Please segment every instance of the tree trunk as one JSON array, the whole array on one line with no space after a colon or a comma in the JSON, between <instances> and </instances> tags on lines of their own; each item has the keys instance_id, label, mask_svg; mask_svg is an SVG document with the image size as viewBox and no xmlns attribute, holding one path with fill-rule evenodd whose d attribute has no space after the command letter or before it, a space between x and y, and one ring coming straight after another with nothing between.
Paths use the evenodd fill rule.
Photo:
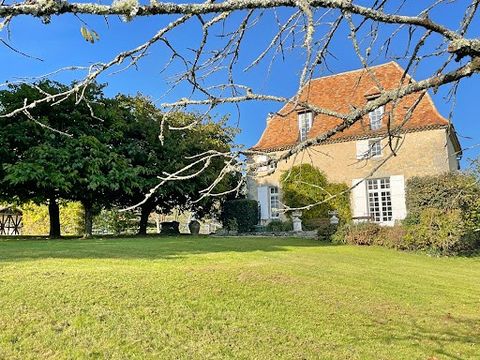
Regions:
<instances>
[{"instance_id":1,"label":"tree trunk","mask_svg":"<svg viewBox=\"0 0 480 360\"><path fill-rule=\"evenodd\" d=\"M61 237L60 222L60 218L59 207L55 197L53 195L51 198L50 196L48 207L50 224L49 237L52 238L57 238Z\"/></svg>"},{"instance_id":2,"label":"tree trunk","mask_svg":"<svg viewBox=\"0 0 480 360\"><path fill-rule=\"evenodd\" d=\"M83 204L84 208L84 214L85 212L84 219L84 237L87 238L92 236L93 224L93 209L91 205L89 204Z\"/></svg>"},{"instance_id":3,"label":"tree trunk","mask_svg":"<svg viewBox=\"0 0 480 360\"><path fill-rule=\"evenodd\" d=\"M148 220L149 216L152 211L152 206L145 204L146 205L141 207L141 213L139 227L138 235L146 235L147 233Z\"/></svg>"}]
</instances>

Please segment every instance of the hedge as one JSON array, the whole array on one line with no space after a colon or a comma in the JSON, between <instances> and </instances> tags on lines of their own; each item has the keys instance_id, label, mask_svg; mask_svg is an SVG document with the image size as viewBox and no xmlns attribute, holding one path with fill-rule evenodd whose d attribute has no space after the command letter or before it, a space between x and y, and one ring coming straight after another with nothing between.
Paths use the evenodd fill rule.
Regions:
<instances>
[{"instance_id":1,"label":"hedge","mask_svg":"<svg viewBox=\"0 0 480 360\"><path fill-rule=\"evenodd\" d=\"M467 254L480 249L480 187L476 178L470 174L455 173L441 175L411 178L407 182L407 189L406 198L408 215L402 224L398 224L393 227L381 227L375 223L348 224L339 227L335 234L331 236L331 241L359 245L377 245L404 250L420 250L439 255L448 255Z\"/></svg>"},{"instance_id":2,"label":"hedge","mask_svg":"<svg viewBox=\"0 0 480 360\"><path fill-rule=\"evenodd\" d=\"M229 224L236 223L239 232L248 232L252 231L253 227L258 224L258 202L254 200L242 199L233 200L227 201L223 204L221 218L223 225L228 228Z\"/></svg>"},{"instance_id":3,"label":"hedge","mask_svg":"<svg viewBox=\"0 0 480 360\"><path fill-rule=\"evenodd\" d=\"M406 193L406 202L409 213L417 213L421 210L427 208L434 208L448 210L460 209L465 211L475 206L475 200L480 197L480 188L478 185L478 180L472 175L461 173L447 173L447 174L419 177L413 177L407 180Z\"/></svg>"}]
</instances>

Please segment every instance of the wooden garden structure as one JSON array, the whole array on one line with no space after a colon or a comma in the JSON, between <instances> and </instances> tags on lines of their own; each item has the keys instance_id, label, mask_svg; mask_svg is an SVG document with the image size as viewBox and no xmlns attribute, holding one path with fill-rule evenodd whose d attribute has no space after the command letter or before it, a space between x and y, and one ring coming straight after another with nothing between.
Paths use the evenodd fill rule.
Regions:
<instances>
[{"instance_id":1,"label":"wooden garden structure","mask_svg":"<svg viewBox=\"0 0 480 360\"><path fill-rule=\"evenodd\" d=\"M13 207L4 207L0 209L0 236L11 235L21 235L22 223L22 217L23 215L21 211Z\"/></svg>"}]
</instances>

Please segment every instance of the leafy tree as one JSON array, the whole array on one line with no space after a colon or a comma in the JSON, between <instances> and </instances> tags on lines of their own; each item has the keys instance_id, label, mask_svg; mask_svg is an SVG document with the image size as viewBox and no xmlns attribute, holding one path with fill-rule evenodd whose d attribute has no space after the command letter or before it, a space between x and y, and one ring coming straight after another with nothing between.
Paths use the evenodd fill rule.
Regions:
<instances>
[{"instance_id":1,"label":"leafy tree","mask_svg":"<svg viewBox=\"0 0 480 360\"><path fill-rule=\"evenodd\" d=\"M43 203L48 203L50 216L50 236L55 237L60 236L60 222L58 200L61 194L69 190L69 174L60 166L65 163L67 154L64 148L64 143L67 137L46 128L53 127L59 131L67 131L66 125L76 120L75 115L81 114L81 107L72 111L73 99L60 104L55 109L47 104L43 104L26 113L19 113L11 117L0 118L0 143L8 156L2 157L1 175L0 181L6 197L15 197L20 203L31 200L38 204ZM66 86L48 81L44 81L33 86L25 84L19 85L10 85L8 90L0 91L0 102L3 112L11 111L21 105L25 99L35 100L40 98L45 93L51 93L65 91Z\"/></svg>"},{"instance_id":2,"label":"leafy tree","mask_svg":"<svg viewBox=\"0 0 480 360\"><path fill-rule=\"evenodd\" d=\"M93 218L102 209L130 206L143 200L147 192L159 183L158 174L172 173L192 162L190 157L209 150L228 152L235 132L225 126L225 122L201 121L196 115L179 113L169 114L168 119L147 99L140 96L133 97L119 96L110 100L103 96L101 86L95 85L84 95L97 104L95 110L85 103L74 104L72 100L67 100L54 107L41 105L28 114L20 113L10 118L1 118L3 123L0 140L9 154L2 159L2 186L6 189L5 196L16 197L20 202L33 201L38 204L48 203L50 218L50 237L60 236L60 214L58 204L59 198L80 202L84 209L84 236L92 235ZM169 181L141 205L140 233L146 233L148 217L153 210L168 212L175 208L194 211L200 217L219 207L216 198L206 198L196 202L200 191L208 186L216 179L224 165L223 159L213 159L209 167L199 175L187 181ZM9 90L0 92L0 100L5 112L13 109L25 98L36 98L46 91L52 94L69 88L64 85L44 80L38 84L10 86ZM216 190L220 192L229 188L232 175L217 185ZM166 139L162 142L158 138L163 120L166 124L163 130ZM172 130L169 126L188 127L182 130ZM192 174L200 169L201 164L191 169ZM198 122L198 126L190 128L186 125ZM92 116L92 109L97 116Z\"/></svg>"},{"instance_id":3,"label":"leafy tree","mask_svg":"<svg viewBox=\"0 0 480 360\"><path fill-rule=\"evenodd\" d=\"M101 86L94 84L85 91L85 98L96 104L94 108L85 102L76 105L73 98L68 99L53 107L47 104L40 105L28 113L19 113L14 116L2 119L0 140L4 148L8 149L9 156L2 158L2 185L8 195L14 195L21 201L31 200L37 203L48 203L50 218L50 237L60 237L60 216L58 202L60 198L80 201L85 208L85 236L91 236L93 215L103 207L108 207L121 192L129 192L131 187L137 184L135 180L137 174L127 158L116 152L115 146L123 137L124 119L118 116L113 100L104 98ZM8 90L0 91L0 102L5 112L16 108L25 98L32 99L39 98L45 92L52 94L69 89L67 86L49 81L43 81L33 85L11 85Z\"/></svg>"},{"instance_id":4,"label":"leafy tree","mask_svg":"<svg viewBox=\"0 0 480 360\"><path fill-rule=\"evenodd\" d=\"M344 184L330 183L323 172L308 163L294 166L289 170L283 173L281 177L282 197L283 202L288 206L292 208L301 208L316 204L318 205L302 210L302 218L306 220L328 217L328 211L336 210L342 220L347 220L351 217L348 187Z\"/></svg>"},{"instance_id":5,"label":"leafy tree","mask_svg":"<svg viewBox=\"0 0 480 360\"><path fill-rule=\"evenodd\" d=\"M224 124L226 120L216 123L210 120L201 120L199 116L193 114L173 113L166 116L159 111L149 99L139 95L134 97L118 96L119 107L123 110L123 118L131 118L127 122L123 141L117 144L117 150L129 158L138 175L137 180L139 184L131 193L124 192L118 200L119 204L126 206L141 202L149 191L159 183L158 176L167 173L172 173L192 163L191 157L209 150L228 152L236 132ZM207 169L197 176L184 181L170 181L165 183L142 204L139 228L139 234L146 234L148 219L151 212L155 210L167 213L174 208L193 211L199 218L220 210L219 204L225 197L219 199L209 197L196 201L200 197L199 192L209 186L218 176L224 165L224 159L213 159ZM229 189L235 180L233 176L229 176L215 188L219 192ZM163 121L163 143L158 139ZM196 172L201 168L201 164L191 169L192 174ZM172 127L182 130L171 130ZM190 124L198 124L189 128Z\"/></svg>"}]
</instances>

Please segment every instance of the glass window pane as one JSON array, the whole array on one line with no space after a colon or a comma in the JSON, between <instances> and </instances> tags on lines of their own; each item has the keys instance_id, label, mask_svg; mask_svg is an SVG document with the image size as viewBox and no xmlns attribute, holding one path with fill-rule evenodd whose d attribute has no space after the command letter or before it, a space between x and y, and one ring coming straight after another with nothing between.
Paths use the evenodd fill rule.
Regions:
<instances>
[{"instance_id":1,"label":"glass window pane","mask_svg":"<svg viewBox=\"0 0 480 360\"><path fill-rule=\"evenodd\" d=\"M374 222L383 222L392 220L392 206L391 199L390 182L389 178L382 178L378 179L367 179L368 205L369 213Z\"/></svg>"},{"instance_id":2,"label":"glass window pane","mask_svg":"<svg viewBox=\"0 0 480 360\"><path fill-rule=\"evenodd\" d=\"M377 130L381 127L382 123L382 119L384 111L384 107L382 106L378 108L369 113L371 130Z\"/></svg>"}]
</instances>

